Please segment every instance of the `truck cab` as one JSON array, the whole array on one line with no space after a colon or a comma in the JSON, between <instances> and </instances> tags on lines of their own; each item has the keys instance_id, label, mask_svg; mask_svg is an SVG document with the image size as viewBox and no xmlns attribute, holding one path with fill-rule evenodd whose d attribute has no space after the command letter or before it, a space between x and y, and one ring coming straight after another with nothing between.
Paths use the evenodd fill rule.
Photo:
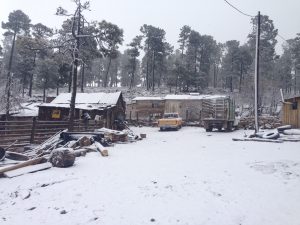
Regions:
<instances>
[{"instance_id":1,"label":"truck cab","mask_svg":"<svg viewBox=\"0 0 300 225\"><path fill-rule=\"evenodd\" d=\"M178 113L164 113L163 118L158 120L158 127L159 127L161 131L168 129L173 129L177 130L181 128L182 126L182 119L179 115Z\"/></svg>"}]
</instances>

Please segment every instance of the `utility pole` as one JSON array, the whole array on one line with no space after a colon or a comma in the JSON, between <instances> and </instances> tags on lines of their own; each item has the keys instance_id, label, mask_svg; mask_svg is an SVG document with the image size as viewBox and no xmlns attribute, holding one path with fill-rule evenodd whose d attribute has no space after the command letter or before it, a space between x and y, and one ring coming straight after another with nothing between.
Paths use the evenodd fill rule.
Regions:
<instances>
[{"instance_id":1,"label":"utility pole","mask_svg":"<svg viewBox=\"0 0 300 225\"><path fill-rule=\"evenodd\" d=\"M260 11L258 12L257 21L257 26L256 43L255 62L255 73L254 82L255 94L254 98L255 100L254 104L255 108L255 134L259 131L258 114L258 108L259 90L259 56L260 38Z\"/></svg>"}]
</instances>

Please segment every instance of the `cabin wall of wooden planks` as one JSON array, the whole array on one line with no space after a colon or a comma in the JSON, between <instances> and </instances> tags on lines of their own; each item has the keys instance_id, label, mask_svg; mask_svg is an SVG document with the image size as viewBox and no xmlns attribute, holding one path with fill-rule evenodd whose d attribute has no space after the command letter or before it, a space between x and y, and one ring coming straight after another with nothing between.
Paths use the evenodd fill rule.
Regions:
<instances>
[{"instance_id":1,"label":"cabin wall of wooden planks","mask_svg":"<svg viewBox=\"0 0 300 225\"><path fill-rule=\"evenodd\" d=\"M185 121L201 121L202 115L202 100L181 100L183 99L177 100L171 100L167 99L165 103L165 112L167 113L171 113L176 112L174 113L179 113L180 117Z\"/></svg>"},{"instance_id":2,"label":"cabin wall of wooden planks","mask_svg":"<svg viewBox=\"0 0 300 225\"><path fill-rule=\"evenodd\" d=\"M35 120L29 121L0 121L0 146L5 147L12 143L16 140L19 140L15 145L23 146L30 143L40 143L52 136L58 132L68 128L68 121L42 121L33 119ZM81 120L75 120L74 131L93 131L100 128L104 127L104 121L97 121L91 120L86 123Z\"/></svg>"},{"instance_id":3,"label":"cabin wall of wooden planks","mask_svg":"<svg viewBox=\"0 0 300 225\"><path fill-rule=\"evenodd\" d=\"M163 113L164 113L165 107L164 100L138 100L133 103L127 105L126 112L126 117L128 120L143 121L148 121L157 119L162 117Z\"/></svg>"},{"instance_id":4,"label":"cabin wall of wooden planks","mask_svg":"<svg viewBox=\"0 0 300 225\"><path fill-rule=\"evenodd\" d=\"M295 128L300 128L300 97L296 97L294 98L285 100L285 102L283 105L283 119L282 117L283 124L288 125L292 125L294 129ZM293 109L293 103L298 105L297 106L295 110L295 106Z\"/></svg>"}]
</instances>

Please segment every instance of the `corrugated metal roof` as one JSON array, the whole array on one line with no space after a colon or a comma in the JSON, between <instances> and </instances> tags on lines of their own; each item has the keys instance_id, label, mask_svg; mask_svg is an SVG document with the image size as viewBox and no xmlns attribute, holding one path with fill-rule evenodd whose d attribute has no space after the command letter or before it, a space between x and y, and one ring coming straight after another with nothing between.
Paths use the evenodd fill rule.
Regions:
<instances>
[{"instance_id":1,"label":"corrugated metal roof","mask_svg":"<svg viewBox=\"0 0 300 225\"><path fill-rule=\"evenodd\" d=\"M137 97L131 100L135 101L150 100L164 100L164 98L162 97Z\"/></svg>"},{"instance_id":2,"label":"corrugated metal roof","mask_svg":"<svg viewBox=\"0 0 300 225\"><path fill-rule=\"evenodd\" d=\"M194 95L167 95L165 98L165 100L195 100L210 99L225 98L228 96L222 95L196 95L192 94Z\"/></svg>"},{"instance_id":3,"label":"corrugated metal roof","mask_svg":"<svg viewBox=\"0 0 300 225\"><path fill-rule=\"evenodd\" d=\"M76 98L76 104L103 104L110 105L117 104L117 102L121 94L121 92L108 93L100 92L98 93L77 93ZM69 104L71 100L71 93L62 93L54 99L51 103L56 104Z\"/></svg>"}]
</instances>

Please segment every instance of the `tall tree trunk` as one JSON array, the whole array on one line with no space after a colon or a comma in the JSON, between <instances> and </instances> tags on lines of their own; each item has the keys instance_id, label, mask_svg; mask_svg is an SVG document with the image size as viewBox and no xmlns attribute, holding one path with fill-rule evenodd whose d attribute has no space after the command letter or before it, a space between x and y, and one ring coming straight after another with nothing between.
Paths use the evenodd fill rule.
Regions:
<instances>
[{"instance_id":1,"label":"tall tree trunk","mask_svg":"<svg viewBox=\"0 0 300 225\"><path fill-rule=\"evenodd\" d=\"M239 88L239 92L241 92L242 83L243 77L243 62L241 62L240 71L240 77Z\"/></svg>"},{"instance_id":2,"label":"tall tree trunk","mask_svg":"<svg viewBox=\"0 0 300 225\"><path fill-rule=\"evenodd\" d=\"M24 99L25 92L25 88L26 76L27 75L23 74L22 81L22 96Z\"/></svg>"},{"instance_id":3,"label":"tall tree trunk","mask_svg":"<svg viewBox=\"0 0 300 225\"><path fill-rule=\"evenodd\" d=\"M104 83L104 87L107 87L108 83L108 76L111 64L112 59L110 58L112 57L109 57L109 61L107 69L105 76Z\"/></svg>"},{"instance_id":4,"label":"tall tree trunk","mask_svg":"<svg viewBox=\"0 0 300 225\"><path fill-rule=\"evenodd\" d=\"M216 72L216 65L214 62L213 74L214 78L213 76L213 87L216 88L217 79Z\"/></svg>"},{"instance_id":5,"label":"tall tree trunk","mask_svg":"<svg viewBox=\"0 0 300 225\"><path fill-rule=\"evenodd\" d=\"M133 63L132 75L130 81L130 87L129 88L131 89L134 83L134 79L136 67L136 58L134 58Z\"/></svg>"},{"instance_id":6,"label":"tall tree trunk","mask_svg":"<svg viewBox=\"0 0 300 225\"><path fill-rule=\"evenodd\" d=\"M75 31L73 31L73 35L75 39L76 37L76 46L74 63L72 81L72 91L70 104L69 119L69 130L72 131L73 131L74 127L75 109L76 98L77 88L77 71L79 62L78 60L79 56L80 42L80 38L78 37L80 34L80 30L81 12L81 4L79 0L78 18L79 18L77 22L77 35L75 35Z\"/></svg>"},{"instance_id":7,"label":"tall tree trunk","mask_svg":"<svg viewBox=\"0 0 300 225\"><path fill-rule=\"evenodd\" d=\"M153 63L152 68L152 90L154 93L155 80L154 82L155 78L154 80L155 76L155 53L153 50L153 60L152 65Z\"/></svg>"},{"instance_id":8,"label":"tall tree trunk","mask_svg":"<svg viewBox=\"0 0 300 225\"><path fill-rule=\"evenodd\" d=\"M72 69L69 73L68 89L68 93L71 93L72 82L72 78L74 67L72 64Z\"/></svg>"},{"instance_id":9,"label":"tall tree trunk","mask_svg":"<svg viewBox=\"0 0 300 225\"><path fill-rule=\"evenodd\" d=\"M33 78L34 74L33 71L30 75L29 88L29 96L32 97L32 92L33 82ZM36 62L36 56L37 54L35 50L33 61L33 68L35 68Z\"/></svg>"},{"instance_id":10,"label":"tall tree trunk","mask_svg":"<svg viewBox=\"0 0 300 225\"><path fill-rule=\"evenodd\" d=\"M85 67L84 62L82 66L81 77L81 91L83 94L84 90L84 88L85 84L84 86L85 82L84 78L85 74Z\"/></svg>"},{"instance_id":11,"label":"tall tree trunk","mask_svg":"<svg viewBox=\"0 0 300 225\"><path fill-rule=\"evenodd\" d=\"M149 42L148 40L147 51L147 55L146 53L147 58L146 71L146 89L149 90Z\"/></svg>"},{"instance_id":12,"label":"tall tree trunk","mask_svg":"<svg viewBox=\"0 0 300 225\"><path fill-rule=\"evenodd\" d=\"M6 120L8 120L10 108L10 104L11 90L11 74L12 64L14 51L15 45L16 33L15 31L13 38L12 46L10 55L9 62L7 78L6 90L7 94L6 99Z\"/></svg>"},{"instance_id":13,"label":"tall tree trunk","mask_svg":"<svg viewBox=\"0 0 300 225\"><path fill-rule=\"evenodd\" d=\"M46 78L44 83L43 90L43 102L46 102L46 90L48 83L48 79Z\"/></svg>"}]
</instances>

